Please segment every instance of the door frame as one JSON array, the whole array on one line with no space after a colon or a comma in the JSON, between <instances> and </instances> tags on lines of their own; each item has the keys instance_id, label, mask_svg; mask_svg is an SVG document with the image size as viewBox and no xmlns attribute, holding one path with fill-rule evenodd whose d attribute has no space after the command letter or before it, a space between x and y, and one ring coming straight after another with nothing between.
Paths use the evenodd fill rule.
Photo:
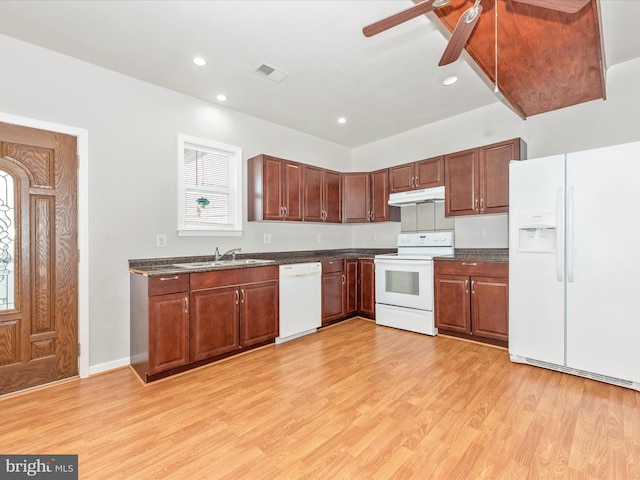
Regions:
<instances>
[{"instance_id":1,"label":"door frame","mask_svg":"<svg viewBox=\"0 0 640 480\"><path fill-rule=\"evenodd\" d=\"M88 209L89 205L88 182L89 178L88 173L88 130L76 127L8 114L0 112L0 122L70 135L77 138L77 153L79 158L78 179L78 247L79 251L78 274L78 334L79 348L78 369L80 378L88 378L90 373L89 356L90 349L89 322L89 229Z\"/></svg>"}]
</instances>

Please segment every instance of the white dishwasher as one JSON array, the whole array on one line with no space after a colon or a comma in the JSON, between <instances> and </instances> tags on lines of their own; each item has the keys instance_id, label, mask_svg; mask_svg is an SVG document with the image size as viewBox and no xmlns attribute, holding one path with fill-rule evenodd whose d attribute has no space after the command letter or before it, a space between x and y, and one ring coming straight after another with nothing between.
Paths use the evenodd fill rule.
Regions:
<instances>
[{"instance_id":1,"label":"white dishwasher","mask_svg":"<svg viewBox=\"0 0 640 480\"><path fill-rule=\"evenodd\" d=\"M279 337L275 339L276 345L315 332L321 325L321 279L322 269L320 261L311 263L289 264L279 265Z\"/></svg>"}]
</instances>

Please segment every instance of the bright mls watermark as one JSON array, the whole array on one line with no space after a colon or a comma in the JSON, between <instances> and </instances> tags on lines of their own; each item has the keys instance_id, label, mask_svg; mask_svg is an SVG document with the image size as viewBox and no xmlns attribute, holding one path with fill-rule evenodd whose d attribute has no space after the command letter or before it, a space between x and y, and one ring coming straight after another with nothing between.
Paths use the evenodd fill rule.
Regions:
<instances>
[{"instance_id":1,"label":"bright mls watermark","mask_svg":"<svg viewBox=\"0 0 640 480\"><path fill-rule=\"evenodd\" d=\"M0 479L4 480L33 479L62 480L78 480L78 455L0 455Z\"/></svg>"}]
</instances>

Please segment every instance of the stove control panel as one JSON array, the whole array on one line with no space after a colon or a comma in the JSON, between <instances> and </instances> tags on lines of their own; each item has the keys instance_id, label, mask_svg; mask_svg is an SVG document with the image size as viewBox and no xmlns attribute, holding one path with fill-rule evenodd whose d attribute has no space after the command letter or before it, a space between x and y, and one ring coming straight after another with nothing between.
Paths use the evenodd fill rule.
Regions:
<instances>
[{"instance_id":1,"label":"stove control panel","mask_svg":"<svg viewBox=\"0 0 640 480\"><path fill-rule=\"evenodd\" d=\"M440 231L438 232L406 233L402 233L398 235L397 246L400 247L446 247L453 246L453 231Z\"/></svg>"}]
</instances>

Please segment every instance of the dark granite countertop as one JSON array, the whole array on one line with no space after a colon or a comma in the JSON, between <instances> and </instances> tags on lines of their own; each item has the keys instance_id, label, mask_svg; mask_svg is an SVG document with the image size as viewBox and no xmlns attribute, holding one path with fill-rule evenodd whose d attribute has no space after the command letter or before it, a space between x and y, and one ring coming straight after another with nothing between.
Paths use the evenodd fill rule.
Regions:
<instances>
[{"instance_id":1,"label":"dark granite countertop","mask_svg":"<svg viewBox=\"0 0 640 480\"><path fill-rule=\"evenodd\" d=\"M466 261L489 262L508 262L509 258L509 252L508 248L492 249L458 249L456 248L454 252L454 256L446 257L435 257L434 260L453 261Z\"/></svg>"},{"instance_id":2,"label":"dark granite countertop","mask_svg":"<svg viewBox=\"0 0 640 480\"><path fill-rule=\"evenodd\" d=\"M314 262L339 258L372 258L376 255L387 253L396 252L398 249L337 249L335 250L301 251L236 254L237 260L250 259L272 260L273 263L264 263L244 265L230 265L187 269L173 266L177 263L210 262L214 261L214 256L171 257L129 260L129 271L149 276L175 275L181 273L190 273L243 268L254 268L262 266Z\"/></svg>"}]
</instances>

